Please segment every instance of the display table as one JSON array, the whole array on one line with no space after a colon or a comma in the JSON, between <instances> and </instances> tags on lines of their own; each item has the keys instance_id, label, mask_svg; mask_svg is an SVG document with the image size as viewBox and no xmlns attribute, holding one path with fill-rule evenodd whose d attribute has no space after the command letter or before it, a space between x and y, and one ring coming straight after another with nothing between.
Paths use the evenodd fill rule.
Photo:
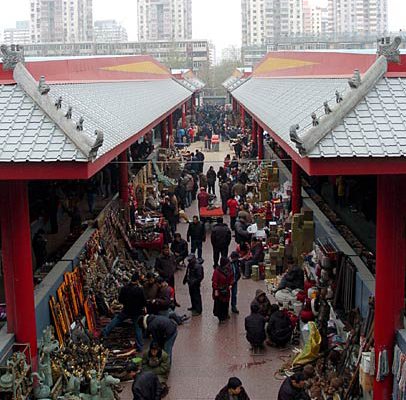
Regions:
<instances>
[{"instance_id":1,"label":"display table","mask_svg":"<svg viewBox=\"0 0 406 400\"><path fill-rule=\"evenodd\" d=\"M132 244L134 247L143 249L148 250L156 250L161 251L163 247L164 243L164 234L160 232L159 237L152 241L145 241L133 242Z\"/></svg>"},{"instance_id":2,"label":"display table","mask_svg":"<svg viewBox=\"0 0 406 400\"><path fill-rule=\"evenodd\" d=\"M221 207L212 209L208 209L207 207L201 207L200 210L200 217L203 218L212 218L223 217L223 211Z\"/></svg>"}]
</instances>

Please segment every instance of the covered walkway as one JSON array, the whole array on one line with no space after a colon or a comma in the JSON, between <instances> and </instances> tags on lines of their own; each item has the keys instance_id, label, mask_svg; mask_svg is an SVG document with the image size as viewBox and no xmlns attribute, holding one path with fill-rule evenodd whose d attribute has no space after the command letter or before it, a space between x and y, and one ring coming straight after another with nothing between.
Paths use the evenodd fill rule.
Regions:
<instances>
[{"instance_id":1,"label":"covered walkway","mask_svg":"<svg viewBox=\"0 0 406 400\"><path fill-rule=\"evenodd\" d=\"M244 320L249 313L250 305L257 288L266 290L264 281L240 280L238 292L238 307L240 314L231 314L231 318L226 324L220 325L212 313L213 304L211 288L211 279L213 267L212 247L210 241L209 232L203 247L204 268L205 276L202 286L203 313L201 317L195 317L189 322L180 327L174 350L174 359L168 384L170 388L169 394L166 399L175 400L214 399L219 390L226 384L229 377L238 375L252 400L276 399L281 382L273 376L284 362L283 357L291 354L291 350L283 350L267 347L264 354L259 356L252 356L249 349L249 345L245 337ZM186 309L191 306L187 286L182 285L184 271L178 271L176 278L177 301L182 305L176 311L181 314L190 314ZM205 153L205 173L213 161L213 166L217 171L219 164L229 152L229 142L222 142L219 152ZM121 399L132 399L131 384L128 385L122 394ZM190 219L197 212L197 201L194 201L191 207L186 211ZM177 226L182 237L186 237L187 223L182 223ZM193 145L192 148L202 148L202 141ZM236 247L234 239L230 246L230 252ZM229 224L229 217L225 216L225 222ZM218 195L218 185L215 191Z\"/></svg>"}]
</instances>

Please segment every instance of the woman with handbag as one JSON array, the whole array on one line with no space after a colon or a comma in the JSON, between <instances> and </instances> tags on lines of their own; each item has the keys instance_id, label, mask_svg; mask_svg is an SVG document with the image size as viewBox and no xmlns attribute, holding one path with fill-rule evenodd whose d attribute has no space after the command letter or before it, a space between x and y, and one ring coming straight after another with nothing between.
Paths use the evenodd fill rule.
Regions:
<instances>
[{"instance_id":1,"label":"woman with handbag","mask_svg":"<svg viewBox=\"0 0 406 400\"><path fill-rule=\"evenodd\" d=\"M213 294L214 305L213 314L219 319L219 323L225 322L229 317L229 304L230 300L231 288L233 284L233 274L230 266L229 259L222 257L220 260L220 265L214 270L212 278L212 282Z\"/></svg>"}]
</instances>

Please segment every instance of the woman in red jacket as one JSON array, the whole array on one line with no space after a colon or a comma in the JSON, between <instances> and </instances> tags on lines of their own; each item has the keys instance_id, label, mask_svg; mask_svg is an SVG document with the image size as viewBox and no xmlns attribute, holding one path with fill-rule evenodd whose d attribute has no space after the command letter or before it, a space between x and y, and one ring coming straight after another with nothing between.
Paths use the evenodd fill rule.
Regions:
<instances>
[{"instance_id":1,"label":"woman in red jacket","mask_svg":"<svg viewBox=\"0 0 406 400\"><path fill-rule=\"evenodd\" d=\"M213 314L219 319L219 323L225 322L229 317L229 313L230 291L234 281L232 272L229 261L227 258L222 257L220 260L220 265L214 270L212 278L212 282L213 294L214 305Z\"/></svg>"}]
</instances>

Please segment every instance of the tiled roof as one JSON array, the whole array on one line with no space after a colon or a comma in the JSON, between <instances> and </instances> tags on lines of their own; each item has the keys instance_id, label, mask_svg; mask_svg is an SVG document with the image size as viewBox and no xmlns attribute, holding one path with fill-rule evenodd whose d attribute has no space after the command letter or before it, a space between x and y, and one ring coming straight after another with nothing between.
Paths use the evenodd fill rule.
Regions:
<instances>
[{"instance_id":1,"label":"tiled roof","mask_svg":"<svg viewBox=\"0 0 406 400\"><path fill-rule=\"evenodd\" d=\"M382 78L378 83L356 107L353 111L348 114L338 126L329 133L306 155L311 158L330 157L397 157L406 155L406 78ZM282 139L296 151L296 146L290 139L290 127L294 124L299 124L302 129L312 124L311 113L315 111L318 116L324 114L323 102L328 100L330 105L334 105L335 91L344 92L350 90L346 79L278 78L253 78L233 91L232 95Z\"/></svg>"},{"instance_id":2,"label":"tiled roof","mask_svg":"<svg viewBox=\"0 0 406 400\"><path fill-rule=\"evenodd\" d=\"M61 84L51 85L50 96L55 100L61 95L63 99L62 112L66 113L68 106L73 106L73 113L72 120L76 121L82 116L84 120L84 135L89 135L95 140L94 133L96 129L103 131L104 135L104 141L96 156L101 156L136 134L174 107L189 97L191 93L175 81L170 79L147 81L115 82L73 84ZM18 84L16 85L0 85L0 162L47 161L87 161L87 159L55 124L35 104L23 91Z\"/></svg>"}]
</instances>

